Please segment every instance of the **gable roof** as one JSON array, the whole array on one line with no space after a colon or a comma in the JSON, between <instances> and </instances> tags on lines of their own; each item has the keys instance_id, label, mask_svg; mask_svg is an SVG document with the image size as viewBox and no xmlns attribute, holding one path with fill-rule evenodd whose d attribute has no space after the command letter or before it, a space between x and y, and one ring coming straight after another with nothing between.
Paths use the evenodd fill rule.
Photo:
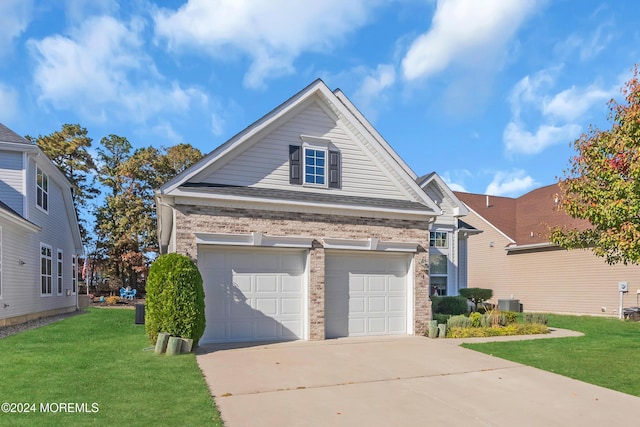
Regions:
<instances>
[{"instance_id":1,"label":"gable roof","mask_svg":"<svg viewBox=\"0 0 640 427\"><path fill-rule=\"evenodd\" d=\"M458 217L467 215L469 212L465 205L454 193L439 175L435 171L417 178L416 181L420 187L424 189L429 185L433 185L437 186L447 199L451 202L454 207L454 216ZM458 212L455 212L456 208Z\"/></svg>"},{"instance_id":2,"label":"gable roof","mask_svg":"<svg viewBox=\"0 0 640 427\"><path fill-rule=\"evenodd\" d=\"M255 143L265 134L308 102L319 100L332 110L352 127L354 132L368 144L380 158L382 163L406 196L405 200L382 199L345 196L341 200L339 192L332 192L332 199L335 198L337 206L361 207L367 205L371 208L378 206L398 210L405 209L411 213L432 216L439 215L440 209L422 190L415 181L415 174L344 95L340 90L331 91L322 80L317 79L273 110L215 149L198 162L169 181L157 191L158 195L194 197L203 196L203 187L209 187L207 196L224 194L228 196L251 198L255 200L276 199L280 197L289 204L304 202L308 204L325 203L324 195L306 195L294 198L289 197L286 191L279 193L268 188L242 187L227 185L205 184L200 180L216 162L226 161L240 154L248 146ZM194 184L199 189L199 194L194 193Z\"/></svg>"},{"instance_id":3,"label":"gable roof","mask_svg":"<svg viewBox=\"0 0 640 427\"><path fill-rule=\"evenodd\" d=\"M560 208L558 202L562 191L557 184L552 184L531 191L517 198L511 198L458 192L454 193L474 211L515 242L516 246L549 244L549 229L555 227L563 227L585 229L589 227L589 221L576 219L567 214Z\"/></svg>"},{"instance_id":4,"label":"gable roof","mask_svg":"<svg viewBox=\"0 0 640 427\"><path fill-rule=\"evenodd\" d=\"M4 125L4 124L0 123L0 141L4 142L8 142L25 144L32 145L31 143Z\"/></svg>"}]
</instances>

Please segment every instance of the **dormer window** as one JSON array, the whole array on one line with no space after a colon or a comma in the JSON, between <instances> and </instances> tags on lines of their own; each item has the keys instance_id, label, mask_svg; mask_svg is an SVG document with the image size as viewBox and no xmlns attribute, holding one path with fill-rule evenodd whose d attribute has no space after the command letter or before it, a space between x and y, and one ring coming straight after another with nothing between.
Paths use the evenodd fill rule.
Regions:
<instances>
[{"instance_id":1,"label":"dormer window","mask_svg":"<svg viewBox=\"0 0 640 427\"><path fill-rule=\"evenodd\" d=\"M340 152L336 150L332 150L332 145L330 140L322 138L301 135L303 146L289 145L289 155L290 183L292 184L334 188L340 188L341 184L340 171Z\"/></svg>"},{"instance_id":2,"label":"dormer window","mask_svg":"<svg viewBox=\"0 0 640 427\"><path fill-rule=\"evenodd\" d=\"M304 184L309 184L325 186L326 180L326 161L327 151L318 149L306 148L304 150Z\"/></svg>"}]
</instances>

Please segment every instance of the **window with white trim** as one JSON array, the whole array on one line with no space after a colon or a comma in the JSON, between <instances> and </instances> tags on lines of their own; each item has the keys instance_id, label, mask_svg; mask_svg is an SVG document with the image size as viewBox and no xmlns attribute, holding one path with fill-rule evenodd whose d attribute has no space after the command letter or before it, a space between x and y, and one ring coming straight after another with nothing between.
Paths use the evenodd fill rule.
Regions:
<instances>
[{"instance_id":1,"label":"window with white trim","mask_svg":"<svg viewBox=\"0 0 640 427\"><path fill-rule=\"evenodd\" d=\"M48 189L49 177L40 167L36 165L36 203L37 207L38 207L48 213Z\"/></svg>"},{"instance_id":2,"label":"window with white trim","mask_svg":"<svg viewBox=\"0 0 640 427\"><path fill-rule=\"evenodd\" d=\"M77 270L78 263L78 259L76 255L72 255L72 294L76 295L77 289L78 268Z\"/></svg>"},{"instance_id":3,"label":"window with white trim","mask_svg":"<svg viewBox=\"0 0 640 427\"><path fill-rule=\"evenodd\" d=\"M51 246L41 243L40 250L40 254L41 264L40 268L41 282L41 296L45 296L52 295L52 250Z\"/></svg>"},{"instance_id":4,"label":"window with white trim","mask_svg":"<svg viewBox=\"0 0 640 427\"><path fill-rule=\"evenodd\" d=\"M326 163L327 151L325 150L314 148L308 148L304 147L304 184L310 184L324 186L326 185Z\"/></svg>"},{"instance_id":5,"label":"window with white trim","mask_svg":"<svg viewBox=\"0 0 640 427\"><path fill-rule=\"evenodd\" d=\"M430 282L430 295L449 295L448 284L449 286L449 274L450 238L451 232L444 230L430 232L429 268Z\"/></svg>"},{"instance_id":6,"label":"window with white trim","mask_svg":"<svg viewBox=\"0 0 640 427\"><path fill-rule=\"evenodd\" d=\"M57 264L56 262L57 270L57 276L56 285L57 295L59 296L63 294L63 251L59 249L57 251Z\"/></svg>"},{"instance_id":7,"label":"window with white trim","mask_svg":"<svg viewBox=\"0 0 640 427\"><path fill-rule=\"evenodd\" d=\"M443 248L448 248L448 232L443 232L438 231L434 232L430 232L430 247Z\"/></svg>"}]
</instances>

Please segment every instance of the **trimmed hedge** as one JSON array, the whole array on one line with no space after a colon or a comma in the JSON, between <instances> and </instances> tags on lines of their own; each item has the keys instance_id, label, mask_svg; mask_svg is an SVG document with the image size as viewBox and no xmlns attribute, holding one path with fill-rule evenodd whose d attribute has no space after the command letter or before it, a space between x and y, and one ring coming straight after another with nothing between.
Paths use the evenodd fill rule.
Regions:
<instances>
[{"instance_id":1,"label":"trimmed hedge","mask_svg":"<svg viewBox=\"0 0 640 427\"><path fill-rule=\"evenodd\" d=\"M447 335L448 338L460 338L483 337L502 336L521 335L544 334L550 333L547 325L535 324L511 324L504 327L492 327L468 328L458 327L448 328Z\"/></svg>"},{"instance_id":2,"label":"trimmed hedge","mask_svg":"<svg viewBox=\"0 0 640 427\"><path fill-rule=\"evenodd\" d=\"M464 297L474 303L476 312L478 310L478 305L489 299L494 295L492 289L474 288L463 288L459 290L460 295Z\"/></svg>"},{"instance_id":3,"label":"trimmed hedge","mask_svg":"<svg viewBox=\"0 0 640 427\"><path fill-rule=\"evenodd\" d=\"M432 306L432 313L456 315L465 314L468 312L467 303L467 299L463 297L457 296L431 296Z\"/></svg>"},{"instance_id":4,"label":"trimmed hedge","mask_svg":"<svg viewBox=\"0 0 640 427\"><path fill-rule=\"evenodd\" d=\"M193 339L193 345L196 346L203 333L206 326L203 281L197 266L189 257L173 253L159 256L151 267L149 273L146 286L145 325L146 332L150 340L155 344L159 332L166 332L174 336Z\"/></svg>"}]
</instances>

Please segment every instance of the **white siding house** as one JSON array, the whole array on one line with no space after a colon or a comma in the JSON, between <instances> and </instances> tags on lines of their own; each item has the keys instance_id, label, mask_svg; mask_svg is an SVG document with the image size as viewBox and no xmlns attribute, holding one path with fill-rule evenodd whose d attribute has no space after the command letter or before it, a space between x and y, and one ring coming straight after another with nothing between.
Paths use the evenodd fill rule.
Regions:
<instances>
[{"instance_id":1,"label":"white siding house","mask_svg":"<svg viewBox=\"0 0 640 427\"><path fill-rule=\"evenodd\" d=\"M0 326L19 323L35 318L77 310L77 281L73 277L78 256L83 254L80 232L71 194L71 185L64 176L37 146L30 143L0 123Z\"/></svg>"}]
</instances>

